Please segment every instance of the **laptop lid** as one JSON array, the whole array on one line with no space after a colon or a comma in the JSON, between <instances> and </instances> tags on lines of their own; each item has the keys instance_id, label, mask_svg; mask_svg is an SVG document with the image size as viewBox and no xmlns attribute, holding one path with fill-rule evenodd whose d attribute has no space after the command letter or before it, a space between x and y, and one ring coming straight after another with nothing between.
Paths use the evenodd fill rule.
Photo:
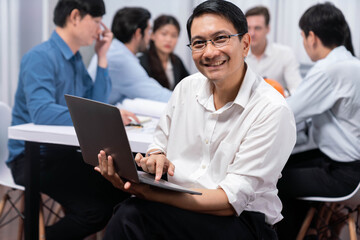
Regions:
<instances>
[{"instance_id":1,"label":"laptop lid","mask_svg":"<svg viewBox=\"0 0 360 240\"><path fill-rule=\"evenodd\" d=\"M121 117L120 110L115 106L79 97L69 95L65 95L65 97L78 139L82 153L84 161L89 164L94 166L98 166L98 160L97 156L100 150L104 150L108 154L112 156L114 160L114 166L116 171L121 177L133 182L139 183L139 178L137 172L136 166L129 143L124 125Z\"/></svg>"},{"instance_id":2,"label":"laptop lid","mask_svg":"<svg viewBox=\"0 0 360 240\"><path fill-rule=\"evenodd\" d=\"M98 161L97 156L100 150L104 150L108 154L112 156L114 160L114 167L119 176L130 181L137 183L141 182L153 186L175 191L188 193L192 194L201 195L202 193L162 180L156 181L153 175L143 172L138 172L123 123L119 109L115 106L79 97L69 95L65 95L65 97L74 126L78 139L82 153L85 162L94 166L98 166Z\"/></svg>"}]
</instances>

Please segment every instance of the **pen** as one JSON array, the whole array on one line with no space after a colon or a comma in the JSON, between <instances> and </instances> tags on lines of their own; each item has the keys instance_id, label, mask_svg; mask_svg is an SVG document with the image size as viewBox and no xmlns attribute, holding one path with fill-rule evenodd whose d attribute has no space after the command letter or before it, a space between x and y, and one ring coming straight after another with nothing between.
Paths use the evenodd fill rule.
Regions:
<instances>
[{"instance_id":1,"label":"pen","mask_svg":"<svg viewBox=\"0 0 360 240\"><path fill-rule=\"evenodd\" d=\"M142 129L143 125L139 123L130 123L125 126L128 126L141 127Z\"/></svg>"}]
</instances>

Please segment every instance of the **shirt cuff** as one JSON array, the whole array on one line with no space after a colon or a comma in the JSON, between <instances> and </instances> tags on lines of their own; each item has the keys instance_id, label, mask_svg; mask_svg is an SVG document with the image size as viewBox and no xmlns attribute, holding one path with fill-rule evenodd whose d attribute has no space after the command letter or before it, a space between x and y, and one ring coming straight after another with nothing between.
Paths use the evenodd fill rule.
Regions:
<instances>
[{"instance_id":1,"label":"shirt cuff","mask_svg":"<svg viewBox=\"0 0 360 240\"><path fill-rule=\"evenodd\" d=\"M108 68L103 68L99 66L97 66L97 74L99 74L99 76L102 75L105 77L108 77L109 75Z\"/></svg>"},{"instance_id":2,"label":"shirt cuff","mask_svg":"<svg viewBox=\"0 0 360 240\"><path fill-rule=\"evenodd\" d=\"M246 187L246 182L241 180L241 179L242 178L237 175L233 174L229 174L219 185L219 189L221 187L226 194L228 198L229 202L233 207L236 212L236 215L239 216L245 209L249 202L252 202L254 199L254 195L253 190L249 188L251 187Z\"/></svg>"}]
</instances>

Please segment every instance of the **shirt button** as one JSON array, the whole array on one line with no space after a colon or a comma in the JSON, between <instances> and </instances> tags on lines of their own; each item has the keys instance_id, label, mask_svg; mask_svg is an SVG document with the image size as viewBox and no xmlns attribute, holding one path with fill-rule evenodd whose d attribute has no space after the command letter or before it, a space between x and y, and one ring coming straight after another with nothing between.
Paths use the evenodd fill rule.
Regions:
<instances>
[{"instance_id":1,"label":"shirt button","mask_svg":"<svg viewBox=\"0 0 360 240\"><path fill-rule=\"evenodd\" d=\"M205 143L208 144L208 140L206 138Z\"/></svg>"},{"instance_id":2,"label":"shirt button","mask_svg":"<svg viewBox=\"0 0 360 240\"><path fill-rule=\"evenodd\" d=\"M202 165L202 169L205 169L206 167L206 165Z\"/></svg>"}]
</instances>

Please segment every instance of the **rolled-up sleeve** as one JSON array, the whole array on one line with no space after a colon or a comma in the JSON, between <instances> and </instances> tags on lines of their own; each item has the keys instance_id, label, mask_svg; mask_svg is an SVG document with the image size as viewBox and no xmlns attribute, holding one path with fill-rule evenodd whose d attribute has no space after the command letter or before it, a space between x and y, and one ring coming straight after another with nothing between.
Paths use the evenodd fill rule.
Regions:
<instances>
[{"instance_id":1,"label":"rolled-up sleeve","mask_svg":"<svg viewBox=\"0 0 360 240\"><path fill-rule=\"evenodd\" d=\"M272 195L276 201L276 185L282 170L292 150L296 140L296 129L293 115L289 108L281 106L267 112L264 110L260 117L253 123L236 154L234 162L228 166L227 174L223 181L220 182L219 187L223 189L227 195L230 203L234 208L238 216L256 198L258 199L265 196L268 198ZM265 201L268 205L272 201ZM263 206L270 209L272 206Z\"/></svg>"}]
</instances>

